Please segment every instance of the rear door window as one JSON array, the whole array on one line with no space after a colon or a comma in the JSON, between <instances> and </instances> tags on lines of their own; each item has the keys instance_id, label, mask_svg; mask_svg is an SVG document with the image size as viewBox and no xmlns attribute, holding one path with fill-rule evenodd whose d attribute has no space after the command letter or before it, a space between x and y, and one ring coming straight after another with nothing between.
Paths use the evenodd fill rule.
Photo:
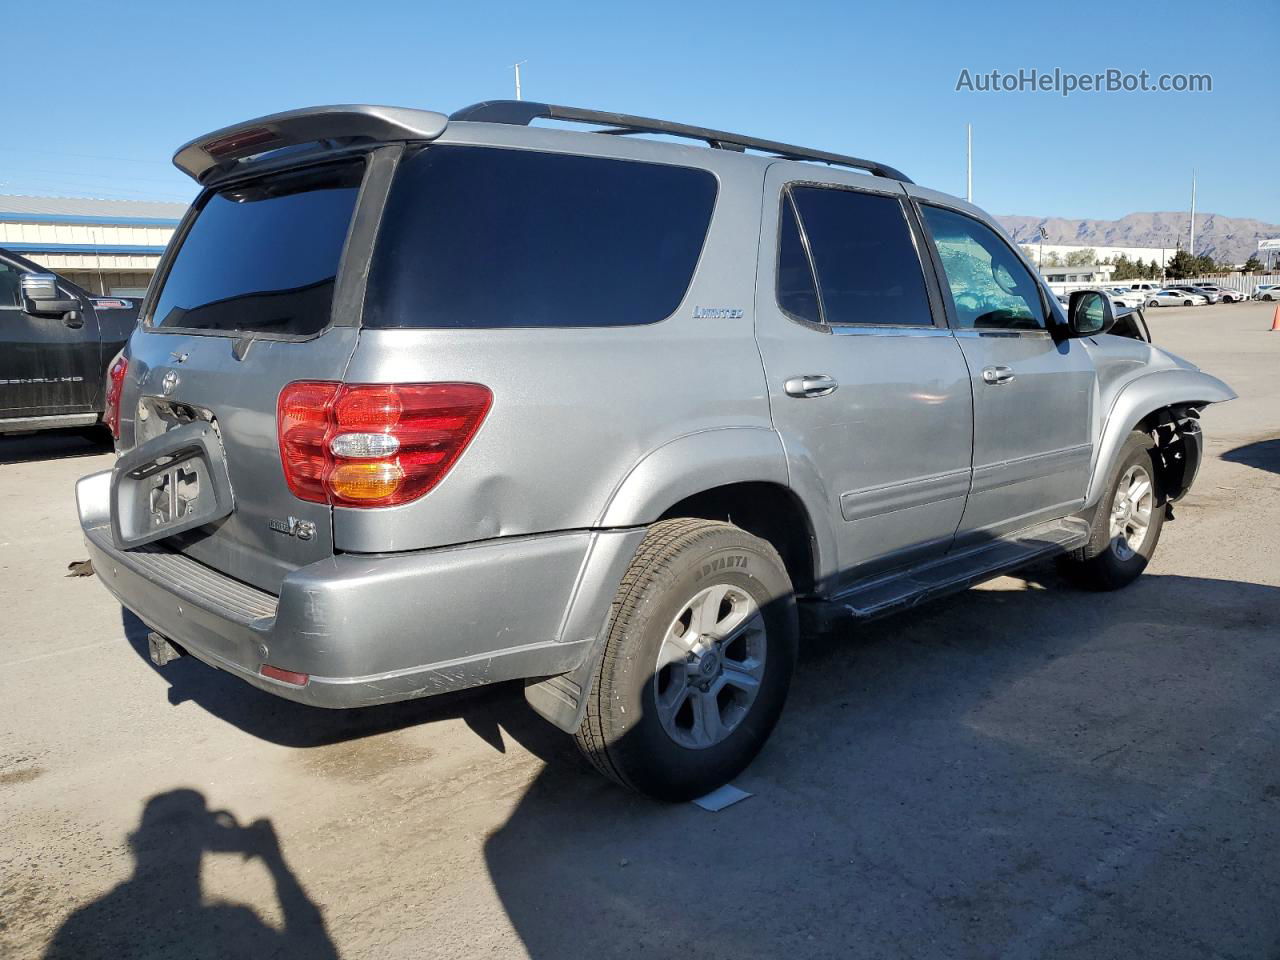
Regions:
<instances>
[{"instance_id":1,"label":"rear door window","mask_svg":"<svg viewBox=\"0 0 1280 960\"><path fill-rule=\"evenodd\" d=\"M329 323L335 283L363 172L363 163L358 162L289 173L218 191L209 196L182 241L149 319L152 326L218 331L311 336Z\"/></svg>"},{"instance_id":2,"label":"rear door window","mask_svg":"<svg viewBox=\"0 0 1280 960\"><path fill-rule=\"evenodd\" d=\"M784 194L782 201L777 276L777 297L779 305L786 314L794 319L816 324L821 322L821 312L819 308L816 285L809 256L805 249L793 205L789 196Z\"/></svg>"},{"instance_id":3,"label":"rear door window","mask_svg":"<svg viewBox=\"0 0 1280 960\"><path fill-rule=\"evenodd\" d=\"M812 257L820 295L823 321L832 325L929 325L933 323L923 271L903 206L897 198L854 190L799 185L790 190ZM788 246L786 213L784 208L783 250ZM780 269L780 303L784 277Z\"/></svg>"},{"instance_id":4,"label":"rear door window","mask_svg":"<svg viewBox=\"0 0 1280 960\"><path fill-rule=\"evenodd\" d=\"M404 162L388 199L374 255L363 322L368 327L484 328L618 326L655 323L673 314L686 294L705 240L717 193L716 178L707 171L670 165L523 150L439 145L426 148Z\"/></svg>"}]
</instances>

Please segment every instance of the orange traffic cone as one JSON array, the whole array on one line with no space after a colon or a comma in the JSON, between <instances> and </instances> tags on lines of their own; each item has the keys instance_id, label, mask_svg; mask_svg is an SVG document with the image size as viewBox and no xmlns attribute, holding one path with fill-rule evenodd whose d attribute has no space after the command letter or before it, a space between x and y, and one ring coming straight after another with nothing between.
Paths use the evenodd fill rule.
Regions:
<instances>
[{"instance_id":1,"label":"orange traffic cone","mask_svg":"<svg viewBox=\"0 0 1280 960\"><path fill-rule=\"evenodd\" d=\"M1270 330L1273 332L1280 331L1280 305L1278 305L1273 316L1273 322Z\"/></svg>"}]
</instances>

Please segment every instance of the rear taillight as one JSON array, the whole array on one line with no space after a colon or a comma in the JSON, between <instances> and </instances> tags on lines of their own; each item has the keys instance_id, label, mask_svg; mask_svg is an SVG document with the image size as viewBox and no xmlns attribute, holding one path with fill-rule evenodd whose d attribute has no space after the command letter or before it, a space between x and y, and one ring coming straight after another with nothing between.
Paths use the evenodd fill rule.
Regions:
<instances>
[{"instance_id":1,"label":"rear taillight","mask_svg":"<svg viewBox=\"0 0 1280 960\"><path fill-rule=\"evenodd\" d=\"M106 383L104 421L114 438L119 439L120 410L122 389L128 366L128 359L121 353L116 356L108 370Z\"/></svg>"},{"instance_id":2,"label":"rear taillight","mask_svg":"<svg viewBox=\"0 0 1280 960\"><path fill-rule=\"evenodd\" d=\"M290 491L299 499L349 507L385 507L409 502L427 493L444 477L474 436L492 404L492 392L483 385L467 383L399 384L387 385L302 381L286 385L278 400L277 423L281 461Z\"/></svg>"}]
</instances>

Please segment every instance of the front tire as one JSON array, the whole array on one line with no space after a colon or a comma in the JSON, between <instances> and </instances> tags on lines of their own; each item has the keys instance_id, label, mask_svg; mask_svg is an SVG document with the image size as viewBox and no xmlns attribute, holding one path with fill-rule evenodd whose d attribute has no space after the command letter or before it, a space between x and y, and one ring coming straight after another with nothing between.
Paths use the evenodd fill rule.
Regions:
<instances>
[{"instance_id":1,"label":"front tire","mask_svg":"<svg viewBox=\"0 0 1280 960\"><path fill-rule=\"evenodd\" d=\"M1131 433L1122 449L1119 463L1106 492L1096 510L1087 544L1063 559L1061 566L1066 576L1087 588L1106 591L1119 589L1133 582L1145 569L1157 546L1165 517L1165 501L1157 481L1153 441L1148 434L1137 431Z\"/></svg>"},{"instance_id":2,"label":"front tire","mask_svg":"<svg viewBox=\"0 0 1280 960\"><path fill-rule=\"evenodd\" d=\"M658 522L650 528L621 584L611 610L604 649L576 742L600 773L627 787L660 800L681 801L704 795L739 774L759 752L780 717L795 664L798 636L797 614L792 585L781 558L770 544L728 523L684 518Z\"/></svg>"}]
</instances>

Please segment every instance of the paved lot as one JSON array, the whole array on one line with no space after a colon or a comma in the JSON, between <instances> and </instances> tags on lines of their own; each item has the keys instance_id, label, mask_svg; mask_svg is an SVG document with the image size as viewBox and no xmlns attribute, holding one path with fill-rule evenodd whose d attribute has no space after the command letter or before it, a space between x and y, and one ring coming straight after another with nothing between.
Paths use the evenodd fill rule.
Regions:
<instances>
[{"instance_id":1,"label":"paved lot","mask_svg":"<svg viewBox=\"0 0 1280 960\"><path fill-rule=\"evenodd\" d=\"M780 730L739 784L757 796L718 814L635 799L590 774L567 740L531 716L514 688L362 712L322 713L279 701L189 660L156 671L145 658L145 633L92 578L66 578L67 563L83 557L71 502L74 478L111 463L103 448L69 436L0 440L0 940L0 957L526 957L1280 957L1280 333L1267 333L1272 310L1252 305L1150 311L1155 339L1232 382L1242 399L1207 412L1208 462L1144 579L1121 594L1088 596L1063 585L1049 569L997 582L844 639L808 645Z\"/></svg>"}]
</instances>

